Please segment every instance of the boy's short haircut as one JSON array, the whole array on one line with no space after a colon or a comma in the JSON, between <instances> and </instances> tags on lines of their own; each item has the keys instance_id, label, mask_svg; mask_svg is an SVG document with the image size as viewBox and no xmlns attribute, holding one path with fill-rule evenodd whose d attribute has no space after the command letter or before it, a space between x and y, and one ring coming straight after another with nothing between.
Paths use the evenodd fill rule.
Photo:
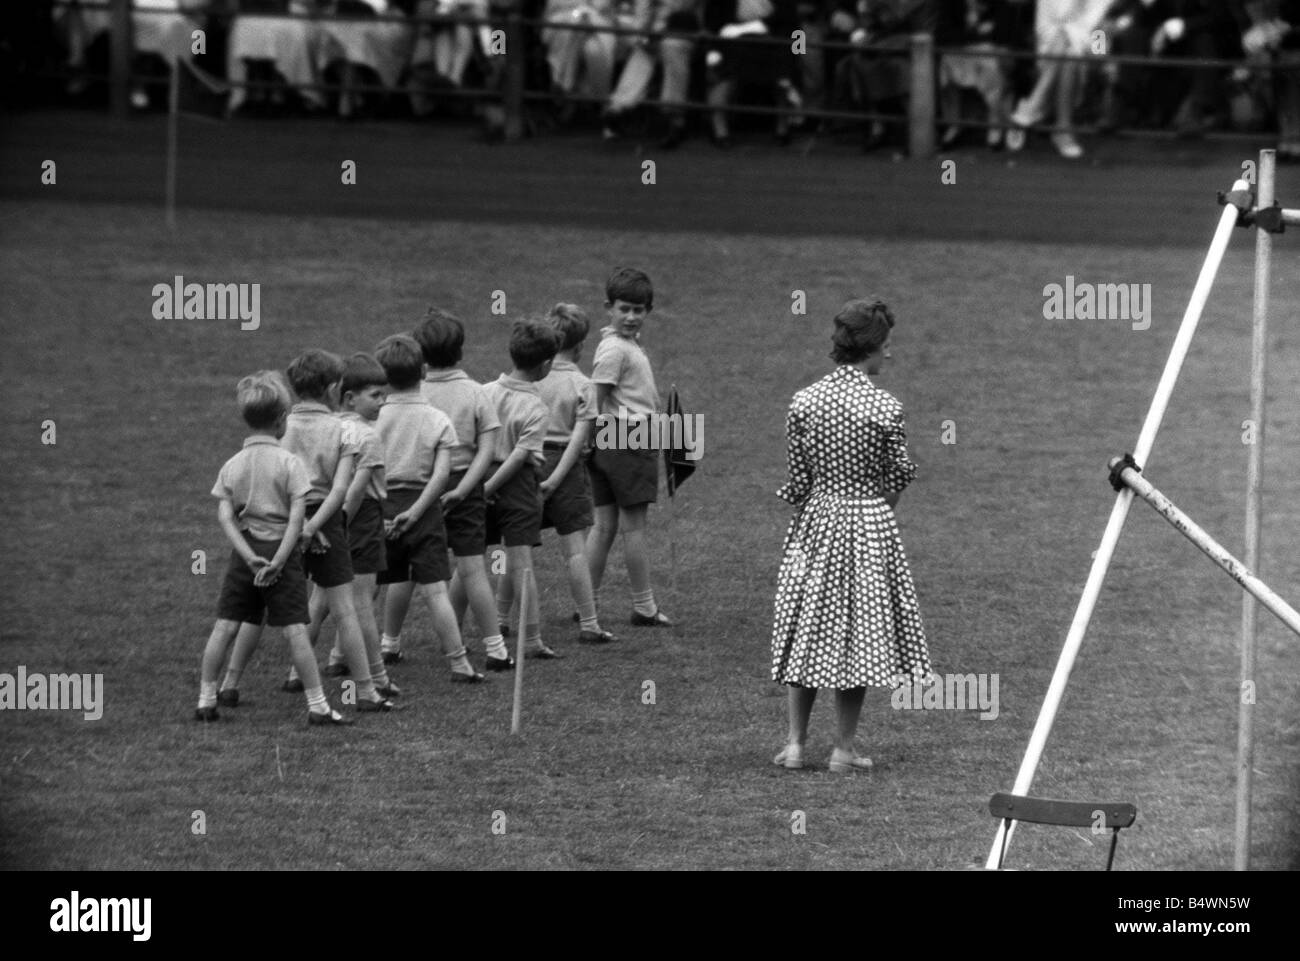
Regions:
<instances>
[{"instance_id":1,"label":"boy's short haircut","mask_svg":"<svg viewBox=\"0 0 1300 961\"><path fill-rule=\"evenodd\" d=\"M559 340L556 331L549 325L540 321L518 321L513 325L509 346L509 353L512 361L518 370L530 370L554 358L557 352Z\"/></svg>"},{"instance_id":2,"label":"boy's short haircut","mask_svg":"<svg viewBox=\"0 0 1300 961\"><path fill-rule=\"evenodd\" d=\"M251 429L263 431L274 428L279 419L287 413L291 404L291 400L287 386L278 371L262 370L241 379L237 386L237 400L244 420Z\"/></svg>"},{"instance_id":3,"label":"boy's short haircut","mask_svg":"<svg viewBox=\"0 0 1300 961\"><path fill-rule=\"evenodd\" d=\"M286 373L290 385L297 397L318 400L326 399L330 387L338 383L343 373L343 361L338 355L320 349L310 349L294 359L287 368Z\"/></svg>"},{"instance_id":4,"label":"boy's short haircut","mask_svg":"<svg viewBox=\"0 0 1300 961\"><path fill-rule=\"evenodd\" d=\"M387 386L388 380L384 369L373 355L358 351L345 360L340 386L340 397L350 392L360 392L375 386Z\"/></svg>"},{"instance_id":5,"label":"boy's short haircut","mask_svg":"<svg viewBox=\"0 0 1300 961\"><path fill-rule=\"evenodd\" d=\"M590 326L586 313L579 306L572 304L558 303L550 310L549 317L552 326L561 338L557 348L558 351L568 351L584 342L588 334Z\"/></svg>"},{"instance_id":6,"label":"boy's short haircut","mask_svg":"<svg viewBox=\"0 0 1300 961\"><path fill-rule=\"evenodd\" d=\"M463 356L464 326L459 318L438 308L430 307L424 320L413 334L423 354L424 361L431 367L446 368L459 364Z\"/></svg>"},{"instance_id":7,"label":"boy's short haircut","mask_svg":"<svg viewBox=\"0 0 1300 961\"><path fill-rule=\"evenodd\" d=\"M419 344L410 336L403 334L395 334L386 338L375 348L374 356L383 369L390 387L396 390L407 390L419 384L423 376L423 357Z\"/></svg>"},{"instance_id":8,"label":"boy's short haircut","mask_svg":"<svg viewBox=\"0 0 1300 961\"><path fill-rule=\"evenodd\" d=\"M615 269L608 279L606 286L606 303L612 304L620 300L630 304L644 305L648 311L653 305L653 288L649 277L641 270L623 267Z\"/></svg>"}]
</instances>

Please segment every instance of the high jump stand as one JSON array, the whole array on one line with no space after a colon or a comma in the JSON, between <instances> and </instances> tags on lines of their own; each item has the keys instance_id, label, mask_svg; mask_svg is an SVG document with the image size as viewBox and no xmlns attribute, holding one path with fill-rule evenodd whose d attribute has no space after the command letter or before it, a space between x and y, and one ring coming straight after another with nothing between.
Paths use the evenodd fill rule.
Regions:
<instances>
[{"instance_id":1,"label":"high jump stand","mask_svg":"<svg viewBox=\"0 0 1300 961\"><path fill-rule=\"evenodd\" d=\"M1282 233L1286 224L1300 227L1300 209L1282 209L1275 200L1275 150L1260 151L1257 193L1247 179L1238 179L1229 193L1220 195L1223 211L1133 453L1110 460L1111 478L1117 497L1012 791L1016 795L1027 795L1134 495L1141 497L1213 559L1244 588L1242 618L1234 869L1249 869L1250 807L1254 748L1253 713L1255 698L1256 597L1292 630L1300 635L1300 616L1251 572L1258 568L1262 466L1264 443L1267 326L1273 233ZM1151 449L1234 226L1257 227L1253 319L1251 387L1251 420L1255 432L1248 459L1244 563L1235 559L1140 475ZM997 868L1013 833L1015 821L1001 821L985 867Z\"/></svg>"}]
</instances>

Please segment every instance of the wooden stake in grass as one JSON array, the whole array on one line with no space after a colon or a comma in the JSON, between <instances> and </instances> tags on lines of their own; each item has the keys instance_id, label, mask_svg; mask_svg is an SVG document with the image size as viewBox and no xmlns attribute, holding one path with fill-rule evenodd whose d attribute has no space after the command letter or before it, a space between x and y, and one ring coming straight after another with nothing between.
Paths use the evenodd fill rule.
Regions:
<instances>
[{"instance_id":1,"label":"wooden stake in grass","mask_svg":"<svg viewBox=\"0 0 1300 961\"><path fill-rule=\"evenodd\" d=\"M517 644L511 729L511 735L520 734L521 724L524 661L525 657L525 630L530 592L531 570L525 570L520 580L519 603L519 613L517 635Z\"/></svg>"}]
</instances>

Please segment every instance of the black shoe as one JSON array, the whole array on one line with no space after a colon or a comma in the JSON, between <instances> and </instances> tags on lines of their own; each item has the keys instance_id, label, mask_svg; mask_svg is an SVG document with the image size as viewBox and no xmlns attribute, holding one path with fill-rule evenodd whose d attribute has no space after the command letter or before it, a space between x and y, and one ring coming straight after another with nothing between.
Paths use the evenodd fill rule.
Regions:
<instances>
[{"instance_id":1,"label":"black shoe","mask_svg":"<svg viewBox=\"0 0 1300 961\"><path fill-rule=\"evenodd\" d=\"M729 135L721 135L713 134L710 138L711 143L720 150L729 150L735 143Z\"/></svg>"},{"instance_id":2,"label":"black shoe","mask_svg":"<svg viewBox=\"0 0 1300 961\"><path fill-rule=\"evenodd\" d=\"M500 672L512 670L515 666L515 662L513 658L508 655L504 658L500 658L489 656L486 659L485 666L486 670Z\"/></svg>"},{"instance_id":3,"label":"black shoe","mask_svg":"<svg viewBox=\"0 0 1300 961\"><path fill-rule=\"evenodd\" d=\"M225 707L236 707L239 702L239 693L237 689L232 688L219 691L217 698L218 705Z\"/></svg>"},{"instance_id":4,"label":"black shoe","mask_svg":"<svg viewBox=\"0 0 1300 961\"><path fill-rule=\"evenodd\" d=\"M579 643L588 644L605 644L617 641L618 637L610 632L605 630L591 631L584 630L580 632L578 639Z\"/></svg>"},{"instance_id":5,"label":"black shoe","mask_svg":"<svg viewBox=\"0 0 1300 961\"><path fill-rule=\"evenodd\" d=\"M382 698L379 700L365 700L359 701L356 707L358 713L390 712L396 708L392 701Z\"/></svg>"},{"instance_id":6,"label":"black shoe","mask_svg":"<svg viewBox=\"0 0 1300 961\"><path fill-rule=\"evenodd\" d=\"M395 651L386 651L382 653L382 660L385 666L389 666L397 664L404 660L404 654L399 650Z\"/></svg>"},{"instance_id":7,"label":"black shoe","mask_svg":"<svg viewBox=\"0 0 1300 961\"><path fill-rule=\"evenodd\" d=\"M355 723L353 720L347 718L335 711L331 709L328 713L322 714L312 711L308 711L308 722L309 726L349 726Z\"/></svg>"},{"instance_id":8,"label":"black shoe","mask_svg":"<svg viewBox=\"0 0 1300 961\"><path fill-rule=\"evenodd\" d=\"M461 672L453 671L451 677L452 682L456 683L471 684L483 683L486 679L485 675L477 672L476 671L470 674L466 674Z\"/></svg>"},{"instance_id":9,"label":"black shoe","mask_svg":"<svg viewBox=\"0 0 1300 961\"><path fill-rule=\"evenodd\" d=\"M634 610L631 617L631 624L635 626L652 627L669 627L673 626L673 622L666 617L661 611L657 610L654 615L644 615Z\"/></svg>"},{"instance_id":10,"label":"black shoe","mask_svg":"<svg viewBox=\"0 0 1300 961\"><path fill-rule=\"evenodd\" d=\"M345 677L350 675L350 669L346 663L332 663L327 665L323 672L324 676L333 678L336 677Z\"/></svg>"},{"instance_id":11,"label":"black shoe","mask_svg":"<svg viewBox=\"0 0 1300 961\"><path fill-rule=\"evenodd\" d=\"M602 139L607 142L611 142L621 139L624 135L623 123L624 119L623 114L606 109L601 113L602 133Z\"/></svg>"},{"instance_id":12,"label":"black shoe","mask_svg":"<svg viewBox=\"0 0 1300 961\"><path fill-rule=\"evenodd\" d=\"M194 717L196 721L205 722L214 722L219 720L219 714L216 706L210 707L201 707L196 709Z\"/></svg>"},{"instance_id":13,"label":"black shoe","mask_svg":"<svg viewBox=\"0 0 1300 961\"><path fill-rule=\"evenodd\" d=\"M511 627L507 624L499 624L499 631L502 637L509 637L511 634Z\"/></svg>"},{"instance_id":14,"label":"black shoe","mask_svg":"<svg viewBox=\"0 0 1300 961\"><path fill-rule=\"evenodd\" d=\"M677 149L686 139L686 130L684 124L674 124L670 129L666 136L661 139L658 144L659 148L665 150Z\"/></svg>"},{"instance_id":15,"label":"black shoe","mask_svg":"<svg viewBox=\"0 0 1300 961\"><path fill-rule=\"evenodd\" d=\"M526 653L526 657L530 659L538 659L542 660L561 659L563 655L547 646L543 644L539 647L531 649Z\"/></svg>"},{"instance_id":16,"label":"black shoe","mask_svg":"<svg viewBox=\"0 0 1300 961\"><path fill-rule=\"evenodd\" d=\"M283 682L281 690L290 693L302 693L305 689L301 678L291 678Z\"/></svg>"},{"instance_id":17,"label":"black shoe","mask_svg":"<svg viewBox=\"0 0 1300 961\"><path fill-rule=\"evenodd\" d=\"M388 686L375 686L376 693L382 698L387 699L392 699L400 696L402 692L395 683L390 682Z\"/></svg>"}]
</instances>

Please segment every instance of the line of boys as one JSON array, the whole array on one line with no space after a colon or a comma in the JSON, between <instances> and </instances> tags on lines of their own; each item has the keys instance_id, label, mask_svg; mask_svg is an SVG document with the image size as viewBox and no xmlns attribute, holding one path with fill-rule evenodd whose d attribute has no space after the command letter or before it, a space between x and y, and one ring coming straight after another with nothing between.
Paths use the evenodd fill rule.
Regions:
<instances>
[{"instance_id":1,"label":"line of boys","mask_svg":"<svg viewBox=\"0 0 1300 961\"><path fill-rule=\"evenodd\" d=\"M368 355L356 354L345 363L324 351L308 351L287 372L300 402L290 410L282 379L265 371L239 382L239 404L254 434L224 468L215 488L222 527L235 548L219 602L218 621L206 647L197 719L217 720L217 705L237 705L239 679L261 631L261 622L285 628L294 666L285 689L306 693L311 724L351 723L326 703L311 646L327 613L333 613L340 629L326 674L354 677L357 711L390 711L399 692L386 669L401 660L401 626L414 593L425 597L455 681L483 681L468 661L458 625L471 608L482 632L489 671L513 668L497 613L506 614L526 579L531 587L523 624L529 657L561 657L541 640L531 553L544 526L554 526L563 543L582 643L615 641L597 622L595 596L614 540L621 526L634 604L633 625L669 626L650 589L644 533L647 510L658 494L656 451L596 450L586 470L581 467L596 415L633 418L654 415L658 402L652 371L637 337L654 300L650 281L642 271L620 269L607 282L608 325L596 352L591 382L576 367L589 326L581 309L558 304L546 323L516 323L509 341L513 370L484 387L460 370L464 326L450 314L432 308L414 337L394 334ZM493 599L485 561L487 544L505 543L507 574ZM389 585L381 639L371 602L377 584ZM232 638L236 641L220 691L215 681ZM307 605L304 573L318 585ZM447 558L449 548L456 559L454 576Z\"/></svg>"}]
</instances>

